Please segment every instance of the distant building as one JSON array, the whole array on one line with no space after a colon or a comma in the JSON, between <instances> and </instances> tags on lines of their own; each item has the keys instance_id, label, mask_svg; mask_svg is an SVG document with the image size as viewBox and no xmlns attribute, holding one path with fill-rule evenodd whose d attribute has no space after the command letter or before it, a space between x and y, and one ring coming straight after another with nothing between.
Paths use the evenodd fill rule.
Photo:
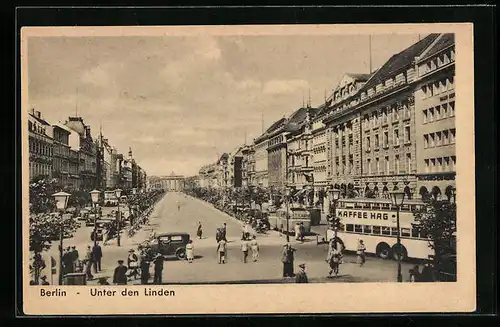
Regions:
<instances>
[{"instance_id":1,"label":"distant building","mask_svg":"<svg viewBox=\"0 0 500 327\"><path fill-rule=\"evenodd\" d=\"M149 182L152 188L157 189L162 189L166 191L182 191L184 188L184 183L185 177L182 175L178 175L173 172L167 176L149 176Z\"/></svg>"},{"instance_id":2,"label":"distant building","mask_svg":"<svg viewBox=\"0 0 500 327\"><path fill-rule=\"evenodd\" d=\"M52 178L53 162L53 148L52 127L47 121L42 118L41 113L42 112L31 109L28 116L29 148L29 161L30 181L40 178Z\"/></svg>"},{"instance_id":3,"label":"distant building","mask_svg":"<svg viewBox=\"0 0 500 327\"><path fill-rule=\"evenodd\" d=\"M71 148L69 144L69 138L72 130L63 124L58 123L52 125L53 135L53 154L52 177L57 179L57 183L60 188L69 187L69 182L70 168L69 170L70 154Z\"/></svg>"}]
</instances>

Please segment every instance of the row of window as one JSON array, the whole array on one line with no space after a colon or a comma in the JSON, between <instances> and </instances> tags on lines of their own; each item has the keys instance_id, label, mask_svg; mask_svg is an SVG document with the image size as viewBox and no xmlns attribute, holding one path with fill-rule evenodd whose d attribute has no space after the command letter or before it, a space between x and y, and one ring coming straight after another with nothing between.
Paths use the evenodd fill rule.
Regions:
<instances>
[{"instance_id":1,"label":"row of window","mask_svg":"<svg viewBox=\"0 0 500 327\"><path fill-rule=\"evenodd\" d=\"M439 146L443 146L451 144L455 144L455 135L456 131L455 129L451 129L449 130L445 130L432 133L426 134L423 136L424 140L424 148L430 148Z\"/></svg>"},{"instance_id":2,"label":"row of window","mask_svg":"<svg viewBox=\"0 0 500 327\"><path fill-rule=\"evenodd\" d=\"M437 56L427 62L426 65L420 67L420 73L421 75L426 74L439 68L450 63L455 61L455 52L454 48L453 48L448 51Z\"/></svg>"},{"instance_id":3,"label":"row of window","mask_svg":"<svg viewBox=\"0 0 500 327\"><path fill-rule=\"evenodd\" d=\"M33 177L41 175L51 176L50 175L52 171L52 166L47 164L43 164L35 162L30 162L30 176Z\"/></svg>"},{"instance_id":4,"label":"row of window","mask_svg":"<svg viewBox=\"0 0 500 327\"><path fill-rule=\"evenodd\" d=\"M28 130L29 132L33 132L35 133L47 135L46 132L46 128L40 124L31 122L32 121L28 121Z\"/></svg>"},{"instance_id":5,"label":"row of window","mask_svg":"<svg viewBox=\"0 0 500 327\"><path fill-rule=\"evenodd\" d=\"M400 163L401 159L399 154L394 155L394 169L392 170L391 169L391 161L388 155L383 158L383 165L381 168L381 159L377 157L372 162L372 158L367 158L365 164L365 171L368 175L375 174L379 175L386 174L386 175L391 174L391 171L395 174L402 173L401 169L401 165ZM410 153L407 153L405 157L406 159L405 165L407 174L412 171L412 158Z\"/></svg>"},{"instance_id":6,"label":"row of window","mask_svg":"<svg viewBox=\"0 0 500 327\"><path fill-rule=\"evenodd\" d=\"M48 144L49 143L39 141L35 139L30 139L29 144L29 149L30 153L40 154L41 155L52 156L53 154L53 149L52 145Z\"/></svg>"},{"instance_id":7,"label":"row of window","mask_svg":"<svg viewBox=\"0 0 500 327\"><path fill-rule=\"evenodd\" d=\"M320 146L313 149L313 151L314 154L319 154L325 152L326 152L326 147L324 146Z\"/></svg>"},{"instance_id":8,"label":"row of window","mask_svg":"<svg viewBox=\"0 0 500 327\"><path fill-rule=\"evenodd\" d=\"M448 103L444 103L435 107L430 108L426 109L423 110L423 122L424 124L443 119L450 117L454 117L455 115L455 101L452 101Z\"/></svg>"},{"instance_id":9,"label":"row of window","mask_svg":"<svg viewBox=\"0 0 500 327\"><path fill-rule=\"evenodd\" d=\"M398 229L394 227L375 226L367 225L362 225L346 224L344 227L344 231L348 232L359 233L374 235L397 236L398 234ZM400 228L400 237L418 238L425 239L427 238L416 229L404 228Z\"/></svg>"},{"instance_id":10,"label":"row of window","mask_svg":"<svg viewBox=\"0 0 500 327\"><path fill-rule=\"evenodd\" d=\"M456 163L456 158L455 156L451 156L449 157L445 157L426 159L424 160L425 164L425 172L427 173L444 172L451 172L455 171Z\"/></svg>"},{"instance_id":11,"label":"row of window","mask_svg":"<svg viewBox=\"0 0 500 327\"><path fill-rule=\"evenodd\" d=\"M430 83L426 85L422 86L422 98L425 99L446 92L455 88L454 81L454 76L450 76L434 82Z\"/></svg>"},{"instance_id":12,"label":"row of window","mask_svg":"<svg viewBox=\"0 0 500 327\"><path fill-rule=\"evenodd\" d=\"M394 128L392 134L392 139L389 138L389 130L384 130L382 134L382 144L380 140L380 136L378 133L373 135L373 146L374 150L378 150L381 146L384 148L388 148L392 141L393 146L400 146L400 135L399 128ZM409 125L406 125L403 130L404 133L403 138L403 143L411 143L411 129ZM365 139L365 151L371 151L372 147L372 137L368 134Z\"/></svg>"}]
</instances>

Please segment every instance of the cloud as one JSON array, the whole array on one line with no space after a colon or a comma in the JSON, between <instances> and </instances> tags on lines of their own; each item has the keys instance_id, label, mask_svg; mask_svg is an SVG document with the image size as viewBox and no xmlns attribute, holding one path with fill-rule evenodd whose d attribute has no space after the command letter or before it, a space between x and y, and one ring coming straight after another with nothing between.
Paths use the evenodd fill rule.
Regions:
<instances>
[{"instance_id":1,"label":"cloud","mask_svg":"<svg viewBox=\"0 0 500 327\"><path fill-rule=\"evenodd\" d=\"M262 83L260 81L253 79L243 79L245 80L237 81L236 84L236 88L241 90L254 89L259 89L262 87Z\"/></svg>"},{"instance_id":2,"label":"cloud","mask_svg":"<svg viewBox=\"0 0 500 327\"><path fill-rule=\"evenodd\" d=\"M137 137L132 139L132 141L145 144L154 144L160 142L158 141L162 141L160 139L152 136L144 136L142 137Z\"/></svg>"},{"instance_id":3,"label":"cloud","mask_svg":"<svg viewBox=\"0 0 500 327\"><path fill-rule=\"evenodd\" d=\"M107 87L111 85L114 81L109 71L112 69L112 64L102 64L84 72L81 77L81 81L85 83L97 86L103 86Z\"/></svg>"},{"instance_id":4,"label":"cloud","mask_svg":"<svg viewBox=\"0 0 500 327\"><path fill-rule=\"evenodd\" d=\"M309 88L309 84L306 80L295 79L293 80L273 80L267 81L264 85L263 94L285 94L294 93L301 90L305 90Z\"/></svg>"}]
</instances>

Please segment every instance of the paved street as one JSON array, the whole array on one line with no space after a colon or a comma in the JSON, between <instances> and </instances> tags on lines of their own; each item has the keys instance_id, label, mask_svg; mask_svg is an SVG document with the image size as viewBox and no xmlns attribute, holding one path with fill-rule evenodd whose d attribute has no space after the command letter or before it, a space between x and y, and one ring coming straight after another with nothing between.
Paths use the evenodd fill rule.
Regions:
<instances>
[{"instance_id":1,"label":"paved street","mask_svg":"<svg viewBox=\"0 0 500 327\"><path fill-rule=\"evenodd\" d=\"M107 276L111 282L114 268L118 259L126 260L128 249L136 249L138 244L147 238L153 228L157 233L168 232L188 232L194 240L195 261L190 263L173 258L165 261L163 282L171 284L210 283L244 283L255 282L262 283L293 282L282 278L282 264L280 260L280 251L286 240L285 236L280 236L278 232L270 231L265 234L256 234L260 245L260 257L258 262L243 263L240 248L241 225L239 221L219 211L207 203L180 193L168 193L157 205L150 218L150 226L145 226L130 239L123 231L120 248L116 244L116 239L111 240L108 245L103 247L103 271L94 277ZM340 268L341 277L333 279L326 278L329 268L324 260L327 252L327 245L317 245L315 236L309 236L303 244L290 237L292 245L296 248L295 265L306 263L308 276L311 282L359 282L363 281L382 282L391 282L396 280L396 261L368 257L364 268L355 264L355 255L349 254L344 256L345 261ZM225 221L227 225L228 251L227 264L217 264L215 232ZM87 245L92 245L90 238L92 227L82 226L71 239L65 239L64 246L75 245L83 257ZM204 238L200 240L195 237L198 220L202 222ZM404 262L402 271L404 280L408 278L407 274L412 265ZM58 259L57 244L48 252ZM54 275L54 283L57 283L57 275ZM88 284L97 283L96 278ZM177 210L177 202L182 206ZM114 208L106 208L103 213ZM130 282L136 284L139 280Z\"/></svg>"}]
</instances>

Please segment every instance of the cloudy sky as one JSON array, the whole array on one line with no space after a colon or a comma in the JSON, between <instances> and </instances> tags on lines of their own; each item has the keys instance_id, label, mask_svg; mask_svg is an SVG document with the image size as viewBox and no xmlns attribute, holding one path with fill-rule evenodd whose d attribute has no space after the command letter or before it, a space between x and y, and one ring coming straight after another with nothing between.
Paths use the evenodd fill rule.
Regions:
<instances>
[{"instance_id":1,"label":"cloudy sky","mask_svg":"<svg viewBox=\"0 0 500 327\"><path fill-rule=\"evenodd\" d=\"M303 97L307 100L310 91L313 107L324 102L325 91L329 94L346 72L366 74L369 70L369 37L365 36L216 36L199 36L41 37L29 37L28 44L29 105L41 111L43 116L51 122L64 121L77 112L91 126L93 136L97 137L101 123L104 136L124 154L131 147L137 162L152 176L174 173L189 175L196 174L200 166L215 161L219 153L231 151L246 140L250 142L261 133L263 114L265 128L280 118L291 113L302 105ZM379 67L391 56L419 40L417 35L389 35L372 36L372 69Z\"/></svg>"}]
</instances>

